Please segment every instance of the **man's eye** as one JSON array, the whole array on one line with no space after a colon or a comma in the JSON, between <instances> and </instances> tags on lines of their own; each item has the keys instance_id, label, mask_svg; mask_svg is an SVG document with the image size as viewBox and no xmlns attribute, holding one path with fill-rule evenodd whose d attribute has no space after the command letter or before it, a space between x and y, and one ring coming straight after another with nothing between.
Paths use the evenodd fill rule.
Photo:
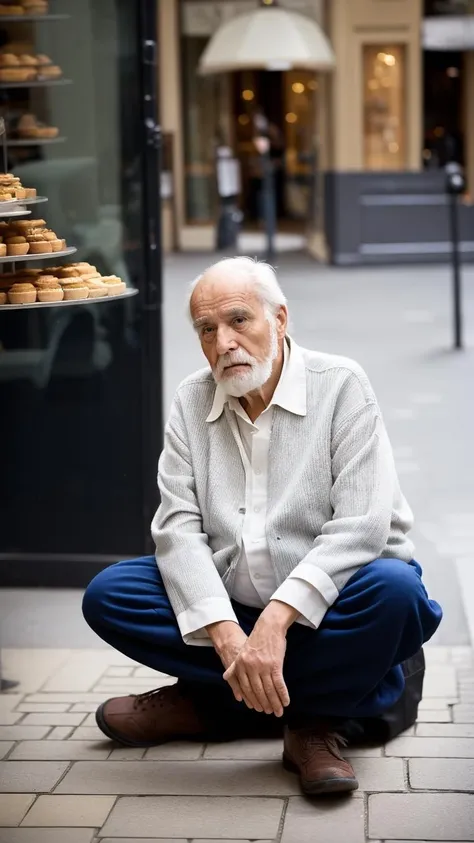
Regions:
<instances>
[{"instance_id":1,"label":"man's eye","mask_svg":"<svg viewBox=\"0 0 474 843\"><path fill-rule=\"evenodd\" d=\"M245 324L246 320L246 318L242 316L243 317L236 317L234 320L234 324L241 325Z\"/></svg>"}]
</instances>

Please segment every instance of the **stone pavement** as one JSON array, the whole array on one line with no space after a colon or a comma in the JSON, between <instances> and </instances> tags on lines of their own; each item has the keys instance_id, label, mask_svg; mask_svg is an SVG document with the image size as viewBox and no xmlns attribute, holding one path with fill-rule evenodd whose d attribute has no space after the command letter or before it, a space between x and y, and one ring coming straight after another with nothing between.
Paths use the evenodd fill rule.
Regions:
<instances>
[{"instance_id":1,"label":"stone pavement","mask_svg":"<svg viewBox=\"0 0 474 843\"><path fill-rule=\"evenodd\" d=\"M140 666L110 649L80 650L37 649L4 650L6 672L22 680L16 691L0 696L0 824L0 843L160 843L259 841L265 843L364 843L368 841L474 841L474 661L469 648L427 647L428 672L417 726L386 746L349 750L362 790L342 799L310 800L301 797L297 778L281 769L281 741L241 741L225 744L172 744L146 750L121 748L103 738L94 721L95 706L108 696L145 690L175 681Z\"/></svg>"}]
</instances>

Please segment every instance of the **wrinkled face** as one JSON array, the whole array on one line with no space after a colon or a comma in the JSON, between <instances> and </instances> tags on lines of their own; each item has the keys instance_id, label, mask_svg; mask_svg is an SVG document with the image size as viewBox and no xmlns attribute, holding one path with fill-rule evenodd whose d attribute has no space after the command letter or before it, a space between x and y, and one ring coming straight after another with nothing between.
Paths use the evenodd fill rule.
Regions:
<instances>
[{"instance_id":1,"label":"wrinkled face","mask_svg":"<svg viewBox=\"0 0 474 843\"><path fill-rule=\"evenodd\" d=\"M205 355L211 367L216 382L224 384L227 394L241 397L261 388L271 376L273 365L279 354L280 342L286 333L287 315L286 308L282 307L275 316L268 316L263 304L247 279L236 277L224 279L214 270L209 270L194 291L191 301L191 315Z\"/></svg>"}]
</instances>

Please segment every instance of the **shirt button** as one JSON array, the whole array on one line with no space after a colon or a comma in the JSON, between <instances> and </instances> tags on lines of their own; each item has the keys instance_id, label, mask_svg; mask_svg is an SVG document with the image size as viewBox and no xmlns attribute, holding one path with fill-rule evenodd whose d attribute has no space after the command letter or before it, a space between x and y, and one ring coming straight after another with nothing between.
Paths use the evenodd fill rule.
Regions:
<instances>
[{"instance_id":1,"label":"shirt button","mask_svg":"<svg viewBox=\"0 0 474 843\"><path fill-rule=\"evenodd\" d=\"M260 469L256 469L255 472L256 475L259 476L263 473L261 471Z\"/></svg>"},{"instance_id":2,"label":"shirt button","mask_svg":"<svg viewBox=\"0 0 474 843\"><path fill-rule=\"evenodd\" d=\"M256 579L260 579L261 577L261 573L260 575L257 571L254 575L255 580Z\"/></svg>"}]
</instances>

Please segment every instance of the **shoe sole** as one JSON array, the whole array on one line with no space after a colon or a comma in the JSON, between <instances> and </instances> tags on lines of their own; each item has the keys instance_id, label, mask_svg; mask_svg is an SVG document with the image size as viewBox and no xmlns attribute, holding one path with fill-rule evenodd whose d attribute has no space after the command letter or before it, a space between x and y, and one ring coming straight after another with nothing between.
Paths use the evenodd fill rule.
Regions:
<instances>
[{"instance_id":1,"label":"shoe sole","mask_svg":"<svg viewBox=\"0 0 474 843\"><path fill-rule=\"evenodd\" d=\"M95 715L96 722L98 727L106 737L115 742L127 747L140 748L149 748L167 743L173 741L182 741L203 743L212 742L226 742L235 738L225 735L205 733L193 735L178 734L165 738L161 741L142 742L129 739L113 730L107 723L104 714L105 707L110 700L107 700L97 708Z\"/></svg>"},{"instance_id":2,"label":"shoe sole","mask_svg":"<svg viewBox=\"0 0 474 843\"><path fill-rule=\"evenodd\" d=\"M301 776L299 767L285 755L283 755L283 766L286 771L300 775L302 789L305 794L311 796L345 793L354 791L359 788L359 782L354 778L333 778L314 781L304 780Z\"/></svg>"}]
</instances>

